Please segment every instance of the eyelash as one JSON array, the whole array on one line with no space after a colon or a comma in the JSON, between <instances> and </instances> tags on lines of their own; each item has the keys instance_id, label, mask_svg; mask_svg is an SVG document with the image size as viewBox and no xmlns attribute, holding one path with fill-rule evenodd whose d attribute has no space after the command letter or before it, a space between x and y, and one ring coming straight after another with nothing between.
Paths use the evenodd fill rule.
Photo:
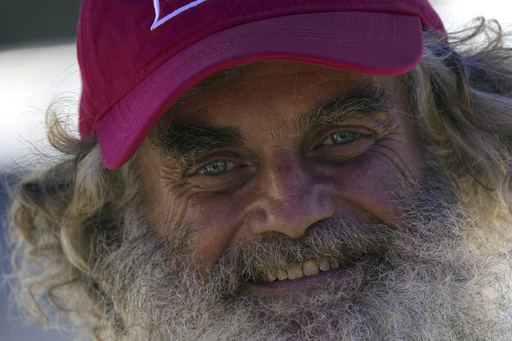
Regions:
<instances>
[{"instance_id":1,"label":"eyelash","mask_svg":"<svg viewBox=\"0 0 512 341\"><path fill-rule=\"evenodd\" d=\"M350 130L337 130L327 135L323 140L320 146L326 145L335 147L338 146L344 146L353 143L361 137L366 136L362 133ZM214 177L221 176L240 165L235 162L231 161L227 159L217 159L202 166L196 173L205 176L210 177ZM340 143L336 143L335 136L338 135L338 140L344 138L349 140L347 141L341 141ZM216 168L220 166L220 170Z\"/></svg>"},{"instance_id":2,"label":"eyelash","mask_svg":"<svg viewBox=\"0 0 512 341\"><path fill-rule=\"evenodd\" d=\"M216 176L221 175L232 169L238 165L234 162L227 160L217 160L207 164L200 168L200 169L197 173L197 174L201 174L207 176ZM218 171L217 167L221 167L220 169L220 173L216 174L208 174L210 173L214 173Z\"/></svg>"},{"instance_id":3,"label":"eyelash","mask_svg":"<svg viewBox=\"0 0 512 341\"><path fill-rule=\"evenodd\" d=\"M325 145L345 145L349 144L354 141L361 136L361 134L356 132L345 130L339 130L341 131L337 131L330 134L323 140L322 144ZM334 137L337 136L335 135L339 135L338 140L344 138L348 137L349 141L343 141L339 143L335 143L337 142ZM331 143L326 143L329 139Z\"/></svg>"}]
</instances>

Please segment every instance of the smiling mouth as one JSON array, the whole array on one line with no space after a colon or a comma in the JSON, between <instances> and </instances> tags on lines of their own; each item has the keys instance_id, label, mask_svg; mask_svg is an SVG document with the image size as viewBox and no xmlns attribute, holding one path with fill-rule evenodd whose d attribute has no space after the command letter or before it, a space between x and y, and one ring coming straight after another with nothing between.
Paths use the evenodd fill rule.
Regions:
<instances>
[{"instance_id":1,"label":"smiling mouth","mask_svg":"<svg viewBox=\"0 0 512 341\"><path fill-rule=\"evenodd\" d=\"M320 257L322 258L309 260L302 263L294 263L285 269L281 269L272 271L268 271L260 274L255 278L250 279L249 282L260 284L277 282L278 281L294 280L306 277L315 276L321 273L331 271L347 265L347 262L342 262L340 259L324 257Z\"/></svg>"}]
</instances>

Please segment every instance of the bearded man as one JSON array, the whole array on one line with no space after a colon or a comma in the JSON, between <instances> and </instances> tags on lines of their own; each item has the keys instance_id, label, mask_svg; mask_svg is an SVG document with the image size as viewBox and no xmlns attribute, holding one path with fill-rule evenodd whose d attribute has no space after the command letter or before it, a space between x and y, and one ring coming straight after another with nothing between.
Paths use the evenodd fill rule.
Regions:
<instances>
[{"instance_id":1,"label":"bearded man","mask_svg":"<svg viewBox=\"0 0 512 341\"><path fill-rule=\"evenodd\" d=\"M64 156L46 167L27 172L12 188L11 229L19 303L32 318L49 325L68 321L79 337L111 340L512 340L510 178L512 143L512 60L497 24L481 23L464 36L449 36L427 0L339 0L335 1L271 0L210 0L184 1L84 0L79 24L78 53L83 83L80 105L80 140L68 136L55 108L48 116L49 139Z\"/></svg>"}]
</instances>

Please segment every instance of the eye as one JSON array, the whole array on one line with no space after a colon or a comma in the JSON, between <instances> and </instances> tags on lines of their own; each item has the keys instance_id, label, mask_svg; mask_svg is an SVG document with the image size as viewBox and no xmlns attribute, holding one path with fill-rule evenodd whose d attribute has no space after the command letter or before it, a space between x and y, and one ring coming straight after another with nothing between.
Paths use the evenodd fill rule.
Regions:
<instances>
[{"instance_id":1,"label":"eye","mask_svg":"<svg viewBox=\"0 0 512 341\"><path fill-rule=\"evenodd\" d=\"M332 145L344 145L352 142L356 140L360 135L359 133L348 131L339 131L329 135L323 142L323 144Z\"/></svg>"},{"instance_id":2,"label":"eye","mask_svg":"<svg viewBox=\"0 0 512 341\"><path fill-rule=\"evenodd\" d=\"M217 160L206 165L199 170L198 173L201 174L209 176L215 176L220 175L234 168L237 165L233 162L224 160Z\"/></svg>"}]
</instances>

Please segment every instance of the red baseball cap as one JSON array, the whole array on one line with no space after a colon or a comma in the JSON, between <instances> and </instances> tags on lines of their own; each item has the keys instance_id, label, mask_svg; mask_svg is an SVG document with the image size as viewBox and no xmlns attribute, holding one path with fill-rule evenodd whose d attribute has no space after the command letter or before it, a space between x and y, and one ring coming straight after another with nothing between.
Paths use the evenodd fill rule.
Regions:
<instances>
[{"instance_id":1,"label":"red baseball cap","mask_svg":"<svg viewBox=\"0 0 512 341\"><path fill-rule=\"evenodd\" d=\"M120 167L132 156L155 124L182 94L194 85L212 74L237 65L256 61L279 60L300 62L357 72L381 75L397 75L408 71L419 63L423 49L422 29L426 28L444 32L443 24L427 0L156 0L84 0L81 8L77 46L83 86L79 111L80 115L79 128L82 139L97 135L105 165L112 169Z\"/></svg>"}]
</instances>

